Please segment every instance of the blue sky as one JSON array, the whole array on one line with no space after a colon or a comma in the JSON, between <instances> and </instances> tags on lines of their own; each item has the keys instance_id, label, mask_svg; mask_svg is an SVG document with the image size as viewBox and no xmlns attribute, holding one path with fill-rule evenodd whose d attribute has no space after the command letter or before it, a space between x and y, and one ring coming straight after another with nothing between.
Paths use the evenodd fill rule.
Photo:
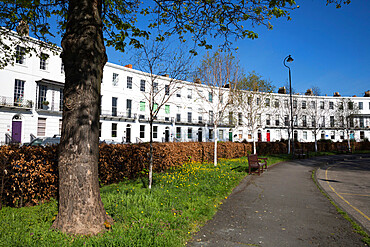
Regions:
<instances>
[{"instance_id":1,"label":"blue sky","mask_svg":"<svg viewBox=\"0 0 370 247\"><path fill-rule=\"evenodd\" d=\"M290 54L294 58L294 62L290 63L292 71L292 86L296 92L304 93L309 88L316 86L320 88L322 95L331 95L335 92L339 92L343 96L363 96L365 91L370 90L370 0L352 0L351 4L336 9L334 5L325 6L326 0L295 0L301 7L291 12L292 21L282 18L271 21L274 27L272 31L262 27L253 30L259 34L259 38L254 40L247 39L236 41L233 46L239 48L237 55L243 68L247 72L254 70L265 78L271 80L276 89L287 84L288 80L288 69L283 66L283 59ZM130 50L126 53L115 52L113 48L107 48L109 62L124 65L132 63L131 59ZM195 59L195 66L201 59L206 50L197 50L200 54ZM212 43L216 44L220 41L208 39ZM55 42L60 46L60 36Z\"/></svg>"},{"instance_id":2,"label":"blue sky","mask_svg":"<svg viewBox=\"0 0 370 247\"><path fill-rule=\"evenodd\" d=\"M259 39L251 40L239 40L233 44L240 49L237 53L242 66L246 72L254 70L265 78L270 79L276 87L287 85L288 77L288 69L283 66L283 59L290 53L295 61L290 64L292 71L292 85L296 92L304 92L313 86L318 86L321 90L321 94L333 95L337 90L343 96L363 96L364 92L370 89L370 27L370 0L352 0L351 4L336 10L335 5L325 6L326 0L306 0L297 2L301 7L291 12L292 21L284 19L273 20L274 30L268 30L261 27L256 30L259 35ZM108 48L108 56L110 62L124 65L130 63L129 55L116 52ZM199 61L202 57L201 55L195 58ZM200 53L205 52L200 49Z\"/></svg>"}]
</instances>

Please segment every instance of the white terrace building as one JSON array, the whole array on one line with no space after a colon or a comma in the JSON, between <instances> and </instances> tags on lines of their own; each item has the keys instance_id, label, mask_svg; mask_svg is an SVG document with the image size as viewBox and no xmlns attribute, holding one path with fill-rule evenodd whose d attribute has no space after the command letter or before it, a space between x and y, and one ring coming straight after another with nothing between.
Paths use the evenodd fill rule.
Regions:
<instances>
[{"instance_id":1,"label":"white terrace building","mask_svg":"<svg viewBox=\"0 0 370 247\"><path fill-rule=\"evenodd\" d=\"M154 85L155 90L162 90L164 94L170 94L170 90L175 90L169 101L160 109L153 125L153 139L157 142L188 141L213 141L216 135L220 141L252 141L252 137L259 141L276 141L288 138L288 128L290 116L289 95L282 93L264 94L258 92L255 104L260 105L252 112L239 112L241 108L229 109L225 117L218 125L216 133L214 129L214 111L210 103L218 104L218 96L208 93L206 86L202 84L182 81L171 87L167 86L171 78L160 76ZM63 64L58 54L46 50L41 52L49 56L23 55L21 44L16 47L18 54L14 63L0 70L1 85L0 98L0 143L19 142L30 142L33 138L58 135L61 131L64 77ZM104 70L101 92L100 140L128 143L144 142L149 141L148 104L144 94L149 91L148 74L134 69L131 65L123 66L107 63ZM359 141L366 138L370 139L370 96L368 91L365 97L340 97L293 95L293 103L294 135L296 140L306 142L314 141L314 132L318 139L329 139L340 141L348 137L344 129L347 114L353 117L348 126L350 137ZM257 120L255 127L250 128L254 116ZM347 103L357 110L347 110ZM30 42L36 45L38 41L30 38ZM200 93L207 97L199 97Z\"/></svg>"}]
</instances>

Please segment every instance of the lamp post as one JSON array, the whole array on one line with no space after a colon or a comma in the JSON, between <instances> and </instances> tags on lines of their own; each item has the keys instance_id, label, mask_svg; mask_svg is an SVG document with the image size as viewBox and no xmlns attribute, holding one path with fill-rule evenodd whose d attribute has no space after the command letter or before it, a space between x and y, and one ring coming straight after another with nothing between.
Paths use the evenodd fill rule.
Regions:
<instances>
[{"instance_id":1,"label":"lamp post","mask_svg":"<svg viewBox=\"0 0 370 247\"><path fill-rule=\"evenodd\" d=\"M289 63L293 61L293 59L290 54L284 60L283 62L284 66L288 68L289 72L289 85L290 103L290 118L292 139L292 157L294 158L295 151L294 144L294 136L293 119L293 113L292 96L291 78L291 71L290 67L286 65L286 61L287 62Z\"/></svg>"}]
</instances>

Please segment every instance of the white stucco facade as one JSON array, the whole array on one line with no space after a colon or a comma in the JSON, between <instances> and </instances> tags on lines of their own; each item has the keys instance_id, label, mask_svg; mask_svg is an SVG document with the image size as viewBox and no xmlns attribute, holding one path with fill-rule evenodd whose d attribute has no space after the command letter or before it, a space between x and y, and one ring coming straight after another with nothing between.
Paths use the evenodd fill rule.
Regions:
<instances>
[{"instance_id":1,"label":"white stucco facade","mask_svg":"<svg viewBox=\"0 0 370 247\"><path fill-rule=\"evenodd\" d=\"M24 56L13 64L0 70L0 143L4 144L12 141L28 142L35 137L59 135L61 130L62 112L61 108L64 82L64 73L62 63L57 50L55 54L47 50L41 51L49 56L46 60L35 54ZM128 143L144 142L149 141L148 102L142 89L142 79L146 82L145 91L148 92L148 74L141 72L130 67L107 63L104 69L103 80L101 88L101 96L100 140ZM351 137L359 141L366 138L370 139L370 97L341 97L294 95L294 111L293 115L297 115L294 128L296 132L296 140L304 142L314 141L314 136L312 131L314 123L321 126L317 134L317 139L331 139L335 141L341 141L346 138L343 128L339 124L341 117L339 106L341 101L350 100L358 110L353 116L354 120L350 127ZM204 85L184 81L176 84L175 88L168 89L176 91L160 110L154 124L154 141L158 142L171 141L210 141L214 139L214 133L213 111L199 95L200 90L206 90ZM288 132L284 117L290 118L289 107L286 103L289 99L289 95L273 93L268 95L269 101L260 104L265 108L258 117L260 121L254 130L254 139L261 141L278 141L282 139L288 139ZM231 115L227 114L218 125L217 137L221 141L252 141L252 132L248 126L248 114L230 108ZM323 103L325 108L321 110L321 116L315 122L309 111L313 106L320 108ZM164 89L171 79L165 76L161 76L156 80L159 89L165 93ZM227 117L233 116L234 122Z\"/></svg>"}]
</instances>

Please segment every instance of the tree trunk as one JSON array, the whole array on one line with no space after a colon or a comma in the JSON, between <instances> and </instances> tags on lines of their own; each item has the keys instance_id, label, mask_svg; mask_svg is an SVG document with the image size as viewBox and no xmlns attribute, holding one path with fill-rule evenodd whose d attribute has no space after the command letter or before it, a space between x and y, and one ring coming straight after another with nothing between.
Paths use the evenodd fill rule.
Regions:
<instances>
[{"instance_id":1,"label":"tree trunk","mask_svg":"<svg viewBox=\"0 0 370 247\"><path fill-rule=\"evenodd\" d=\"M215 125L214 132L215 137L214 138L215 142L214 140L214 166L217 166L217 139L218 141L217 134L217 125Z\"/></svg>"},{"instance_id":2,"label":"tree trunk","mask_svg":"<svg viewBox=\"0 0 370 247\"><path fill-rule=\"evenodd\" d=\"M153 163L153 119L151 116L150 123L150 156L149 173L149 183L148 188L151 189L152 185Z\"/></svg>"},{"instance_id":3,"label":"tree trunk","mask_svg":"<svg viewBox=\"0 0 370 247\"><path fill-rule=\"evenodd\" d=\"M347 129L346 133L347 131L347 137L348 147L348 151L351 152L351 148L350 139L349 130Z\"/></svg>"},{"instance_id":4,"label":"tree trunk","mask_svg":"<svg viewBox=\"0 0 370 247\"><path fill-rule=\"evenodd\" d=\"M315 132L314 136L315 134L315 152L318 152L317 141L317 135Z\"/></svg>"},{"instance_id":5,"label":"tree trunk","mask_svg":"<svg viewBox=\"0 0 370 247\"><path fill-rule=\"evenodd\" d=\"M103 39L101 14L102 0L84 0L74 1L69 1L67 25L62 41L63 52L61 56L63 60L65 71L65 81L63 105L63 118L61 142L59 146L59 214L51 227L70 234L95 235L105 230L105 226L113 221L106 213L101 200L98 179L98 162L99 152L98 141L99 137L100 95L100 90L103 73L103 68L107 60Z\"/></svg>"}]
</instances>

